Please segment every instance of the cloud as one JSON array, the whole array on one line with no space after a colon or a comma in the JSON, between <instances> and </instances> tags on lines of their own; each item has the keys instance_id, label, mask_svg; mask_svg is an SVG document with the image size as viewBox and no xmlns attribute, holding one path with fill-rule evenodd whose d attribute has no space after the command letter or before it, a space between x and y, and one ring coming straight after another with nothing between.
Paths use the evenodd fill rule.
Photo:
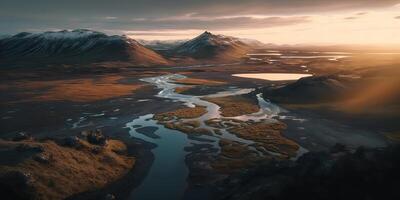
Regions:
<instances>
[{"instance_id":1,"label":"cloud","mask_svg":"<svg viewBox=\"0 0 400 200\"><path fill-rule=\"evenodd\" d=\"M118 19L118 17L108 16L107 17L103 17L108 20L113 20Z\"/></svg>"},{"instance_id":2,"label":"cloud","mask_svg":"<svg viewBox=\"0 0 400 200\"><path fill-rule=\"evenodd\" d=\"M381 8L386 7L391 7L400 3L400 0L334 0L336 1L328 0L253 0L249 0L245 1L239 0L224 0L218 1L213 5L207 5L207 3L202 6L201 5L195 10L192 12L196 12L200 15L222 15L230 13L243 14L293 14L316 13L356 10Z\"/></svg>"},{"instance_id":3,"label":"cloud","mask_svg":"<svg viewBox=\"0 0 400 200\"><path fill-rule=\"evenodd\" d=\"M180 31L168 30L160 31L162 30L156 31L126 31L123 30L119 31L125 33L123 34L138 36L185 36L193 34L193 32L188 33L187 31L184 32ZM195 33L197 33L196 31Z\"/></svg>"},{"instance_id":4,"label":"cloud","mask_svg":"<svg viewBox=\"0 0 400 200\"><path fill-rule=\"evenodd\" d=\"M0 31L5 32L14 32L29 28L37 29L58 26L62 28L97 27L104 29L125 29L129 26L137 30L180 28L218 29L239 27L239 28L284 26L305 23L310 19L295 16L304 16L329 12L346 11L358 12L362 10L373 10L379 8L391 7L399 4L400 0L274 0L190 0L113 0L70 0L66 1L56 0L35 0L35 4L30 0L1 0L0 13ZM258 18L254 15L267 16L277 16L277 18L270 17ZM73 22L72 18L79 19ZM12 20L17 22L12 24Z\"/></svg>"},{"instance_id":5,"label":"cloud","mask_svg":"<svg viewBox=\"0 0 400 200\"><path fill-rule=\"evenodd\" d=\"M145 21L148 19L144 18L133 18L132 21L135 22Z\"/></svg>"},{"instance_id":6,"label":"cloud","mask_svg":"<svg viewBox=\"0 0 400 200\"><path fill-rule=\"evenodd\" d=\"M164 18L150 19L146 19L139 21L137 21L130 26L134 29L143 29L147 30L152 29L199 29L222 30L237 29L260 28L267 28L272 27L293 25L305 23L311 21L310 17L304 16L276 17L261 17L239 16L210 17L198 17L176 16L177 17Z\"/></svg>"},{"instance_id":7,"label":"cloud","mask_svg":"<svg viewBox=\"0 0 400 200\"><path fill-rule=\"evenodd\" d=\"M191 12L203 15L262 14L297 14L344 10L355 10L393 6L399 4L400 0L303 0L217 0L193 0L189 1L185 0L116 0L112 1L108 0L70 0L66 1L54 0L35 0L35 4L29 0L2 0L0 9L0 13L6 14L25 15L37 15L53 17L64 17L67 15L90 15L104 13L108 13L113 16L122 17L149 17L153 16L160 17L164 17L170 15L178 15Z\"/></svg>"},{"instance_id":8,"label":"cloud","mask_svg":"<svg viewBox=\"0 0 400 200\"><path fill-rule=\"evenodd\" d=\"M343 19L348 20L353 20L358 18L356 17L350 16L352 17L346 17Z\"/></svg>"}]
</instances>

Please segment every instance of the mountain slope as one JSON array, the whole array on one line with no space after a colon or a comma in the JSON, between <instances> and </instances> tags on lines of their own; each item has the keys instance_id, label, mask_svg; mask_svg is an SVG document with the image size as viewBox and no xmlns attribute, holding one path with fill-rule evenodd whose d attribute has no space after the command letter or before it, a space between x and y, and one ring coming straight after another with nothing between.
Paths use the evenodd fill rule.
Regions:
<instances>
[{"instance_id":1,"label":"mountain slope","mask_svg":"<svg viewBox=\"0 0 400 200\"><path fill-rule=\"evenodd\" d=\"M246 55L247 52L253 48L244 42L237 38L221 35L214 35L207 31L195 38L186 42L179 46L174 49L174 54L181 56L186 56L191 57L197 59L207 59L225 61L238 59Z\"/></svg>"},{"instance_id":2,"label":"mountain slope","mask_svg":"<svg viewBox=\"0 0 400 200\"><path fill-rule=\"evenodd\" d=\"M350 87L355 81L349 78L343 78L339 76L335 75L328 75L324 76L315 76L302 78L295 82L288 84L284 86L271 87L267 87L262 90L264 97L269 99L275 102L284 103L317 103L334 101L338 99L344 95L348 91Z\"/></svg>"},{"instance_id":3,"label":"mountain slope","mask_svg":"<svg viewBox=\"0 0 400 200\"><path fill-rule=\"evenodd\" d=\"M167 50L175 48L180 45L188 41L186 40L148 40L138 39L137 41L144 46L151 49L156 50Z\"/></svg>"},{"instance_id":4,"label":"mountain slope","mask_svg":"<svg viewBox=\"0 0 400 200\"><path fill-rule=\"evenodd\" d=\"M13 36L4 38L0 40L0 60L10 63L17 62L59 63L72 64L78 64L115 61L122 62L128 62L137 65L163 65L169 62L154 51L143 46L134 40L123 36L109 36L103 33L87 30L80 29L71 31L48 32L32 34L33 33L20 33Z\"/></svg>"}]
</instances>

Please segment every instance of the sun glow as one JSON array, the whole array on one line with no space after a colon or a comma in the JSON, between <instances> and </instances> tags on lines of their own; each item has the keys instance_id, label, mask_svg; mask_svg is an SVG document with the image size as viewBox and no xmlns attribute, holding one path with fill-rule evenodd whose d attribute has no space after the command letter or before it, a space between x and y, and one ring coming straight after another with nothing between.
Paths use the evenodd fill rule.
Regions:
<instances>
[{"instance_id":1,"label":"sun glow","mask_svg":"<svg viewBox=\"0 0 400 200\"><path fill-rule=\"evenodd\" d=\"M241 28L225 30L211 30L206 27L203 29L179 30L137 31L126 31L124 32L134 38L139 38L151 40L158 39L158 40L167 39L184 39L194 37L206 29L214 33L234 36L239 37L256 39L266 43L289 44L378 44L382 45L389 44L400 44L400 21L399 17L400 9L399 5L392 8L374 11L357 11L337 13L321 14L308 15L309 21L307 22L284 26L270 27L266 28L260 27L241 29ZM258 15L249 17L259 18L272 17L270 16L262 16ZM187 21L191 16L186 16Z\"/></svg>"}]
</instances>

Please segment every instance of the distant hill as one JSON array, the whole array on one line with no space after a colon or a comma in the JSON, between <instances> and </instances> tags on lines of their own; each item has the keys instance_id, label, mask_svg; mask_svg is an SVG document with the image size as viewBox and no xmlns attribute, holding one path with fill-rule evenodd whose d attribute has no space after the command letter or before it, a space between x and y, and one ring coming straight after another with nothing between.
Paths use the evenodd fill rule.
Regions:
<instances>
[{"instance_id":1,"label":"distant hill","mask_svg":"<svg viewBox=\"0 0 400 200\"><path fill-rule=\"evenodd\" d=\"M271 100L275 102L284 103L315 103L328 102L337 100L343 96L347 92L351 85L355 82L354 79L349 78L345 78L335 75L329 75L325 76L308 77L302 78L295 82L288 84L284 86L272 87L267 87L262 90L264 97Z\"/></svg>"},{"instance_id":2,"label":"distant hill","mask_svg":"<svg viewBox=\"0 0 400 200\"><path fill-rule=\"evenodd\" d=\"M205 59L223 61L232 60L236 60L240 58L245 56L245 54L254 48L250 45L242 41L241 39L233 37L221 35L215 35L211 33L206 31L193 39L186 42L173 49L173 53L176 55L190 57L196 59Z\"/></svg>"},{"instance_id":3,"label":"distant hill","mask_svg":"<svg viewBox=\"0 0 400 200\"><path fill-rule=\"evenodd\" d=\"M138 39L137 41L144 46L151 49L156 50L167 50L175 48L180 45L188 41L186 40L148 40Z\"/></svg>"},{"instance_id":4,"label":"distant hill","mask_svg":"<svg viewBox=\"0 0 400 200\"><path fill-rule=\"evenodd\" d=\"M103 33L84 29L77 29L79 30L67 31L67 30L55 32L33 33L28 33L24 32L12 36L0 38L0 57L1 63L18 63L22 62L26 63L79 64L105 62L126 62L133 65L165 65L169 62L160 55L152 50L145 47L136 41L124 36L109 36Z\"/></svg>"}]
</instances>

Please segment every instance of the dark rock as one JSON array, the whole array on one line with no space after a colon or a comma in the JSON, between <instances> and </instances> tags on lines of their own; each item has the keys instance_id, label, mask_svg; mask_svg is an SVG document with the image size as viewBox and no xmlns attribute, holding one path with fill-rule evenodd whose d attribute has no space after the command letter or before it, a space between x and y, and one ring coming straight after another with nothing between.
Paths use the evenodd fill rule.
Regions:
<instances>
[{"instance_id":1,"label":"dark rock","mask_svg":"<svg viewBox=\"0 0 400 200\"><path fill-rule=\"evenodd\" d=\"M25 144L21 144L16 147L16 151L21 152L25 152L29 151L34 152L40 152L38 153L44 152L44 147L39 145L31 146L33 145Z\"/></svg>"},{"instance_id":2,"label":"dark rock","mask_svg":"<svg viewBox=\"0 0 400 200\"><path fill-rule=\"evenodd\" d=\"M104 199L107 200L115 200L116 199L114 195L112 194L107 194Z\"/></svg>"},{"instance_id":3,"label":"dark rock","mask_svg":"<svg viewBox=\"0 0 400 200\"><path fill-rule=\"evenodd\" d=\"M38 162L44 164L49 164L52 158L52 156L50 155L42 154L38 154L34 156L33 159Z\"/></svg>"},{"instance_id":4,"label":"dark rock","mask_svg":"<svg viewBox=\"0 0 400 200\"><path fill-rule=\"evenodd\" d=\"M16 134L12 140L15 141L19 141L31 139L33 138L28 134L24 132L20 132Z\"/></svg>"},{"instance_id":5,"label":"dark rock","mask_svg":"<svg viewBox=\"0 0 400 200\"><path fill-rule=\"evenodd\" d=\"M87 141L92 144L99 145L105 145L107 141L107 138L103 135L101 130L98 129L94 131L89 131L86 135Z\"/></svg>"},{"instance_id":6,"label":"dark rock","mask_svg":"<svg viewBox=\"0 0 400 200\"><path fill-rule=\"evenodd\" d=\"M347 150L347 148L344 144L336 143L330 150L331 153L335 153L346 152Z\"/></svg>"},{"instance_id":7,"label":"dark rock","mask_svg":"<svg viewBox=\"0 0 400 200\"><path fill-rule=\"evenodd\" d=\"M101 153L103 149L102 147L96 146L92 148L91 151L92 153L97 154Z\"/></svg>"},{"instance_id":8,"label":"dark rock","mask_svg":"<svg viewBox=\"0 0 400 200\"><path fill-rule=\"evenodd\" d=\"M70 136L70 137L65 138L61 141L61 145L64 146L73 147L77 148L75 147L80 147L81 145L80 139L78 137L74 136Z\"/></svg>"},{"instance_id":9,"label":"dark rock","mask_svg":"<svg viewBox=\"0 0 400 200\"><path fill-rule=\"evenodd\" d=\"M10 171L0 175L0 189L1 199L32 199L32 198L34 192L34 188L32 186L35 181L31 174L26 172L14 171Z\"/></svg>"}]
</instances>

